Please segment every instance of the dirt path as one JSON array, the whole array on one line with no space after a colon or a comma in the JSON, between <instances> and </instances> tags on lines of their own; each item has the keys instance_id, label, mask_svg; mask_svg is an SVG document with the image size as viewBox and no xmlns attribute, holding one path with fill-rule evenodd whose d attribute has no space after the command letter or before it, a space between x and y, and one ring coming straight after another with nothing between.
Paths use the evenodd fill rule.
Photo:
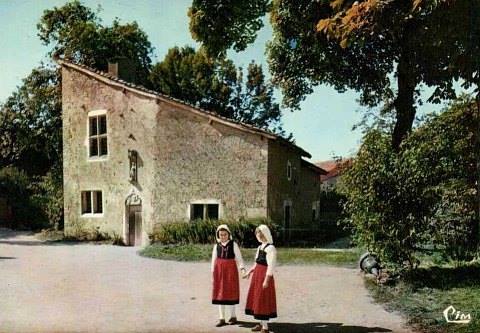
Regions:
<instances>
[{"instance_id":1,"label":"dirt path","mask_svg":"<svg viewBox=\"0 0 480 333\"><path fill-rule=\"evenodd\" d=\"M215 328L217 308L210 304L210 276L208 263L181 263L144 258L135 254L138 249L106 245L68 244L49 245L35 240L32 236L0 230L0 332L190 332L194 333L207 332L249 332L254 323L253 318L244 315L243 311L248 282L241 280L241 304L236 308L241 325ZM270 326L274 333L294 333L298 332L325 333L411 332L403 326L404 320L397 314L387 312L372 302L363 286L361 275L356 270L324 266L279 266L276 273L276 280L279 318Z\"/></svg>"}]
</instances>

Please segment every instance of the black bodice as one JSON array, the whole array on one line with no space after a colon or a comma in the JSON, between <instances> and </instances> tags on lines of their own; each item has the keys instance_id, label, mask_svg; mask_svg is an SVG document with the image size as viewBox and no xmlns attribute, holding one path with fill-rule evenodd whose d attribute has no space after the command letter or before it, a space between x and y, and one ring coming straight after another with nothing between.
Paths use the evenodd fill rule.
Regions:
<instances>
[{"instance_id":1,"label":"black bodice","mask_svg":"<svg viewBox=\"0 0 480 333\"><path fill-rule=\"evenodd\" d=\"M267 257L266 259L267 254L265 250L271 244L267 244L264 248L263 251L260 247L259 252L256 261L256 263L261 265L268 266L267 261Z\"/></svg>"},{"instance_id":2,"label":"black bodice","mask_svg":"<svg viewBox=\"0 0 480 333\"><path fill-rule=\"evenodd\" d=\"M223 245L219 242L217 244L217 258L226 259L233 259L235 258L234 249L234 243L231 239L227 244Z\"/></svg>"}]
</instances>

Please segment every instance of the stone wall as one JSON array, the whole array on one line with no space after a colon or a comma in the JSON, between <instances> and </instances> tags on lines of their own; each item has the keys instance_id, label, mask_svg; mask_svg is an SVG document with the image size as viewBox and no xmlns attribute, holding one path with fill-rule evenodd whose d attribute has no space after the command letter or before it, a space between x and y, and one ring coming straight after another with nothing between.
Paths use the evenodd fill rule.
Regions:
<instances>
[{"instance_id":1,"label":"stone wall","mask_svg":"<svg viewBox=\"0 0 480 333\"><path fill-rule=\"evenodd\" d=\"M98 228L103 232L125 235L125 201L131 193L139 195L142 201L142 215L144 240L156 224L175 221L185 221L189 219L190 203L200 201L220 203L220 218L235 219L242 217L267 217L267 182L268 140L257 134L248 133L197 114L186 106L173 102L160 100L102 82L88 74L74 69L62 67L64 190L65 232L72 234L79 228L88 229ZM108 158L94 161L88 158L88 113L95 110L107 110ZM86 216L81 214L81 191L101 190L103 194L103 214L98 216ZM138 182L133 183L129 181L128 149L136 150L138 154Z\"/></svg>"},{"instance_id":2,"label":"stone wall","mask_svg":"<svg viewBox=\"0 0 480 333\"><path fill-rule=\"evenodd\" d=\"M74 233L78 228L91 230L95 228L111 234L124 235L125 200L132 191L140 195L142 202L143 223L148 231L154 220L152 203L153 199L153 184L156 167L154 162L155 146L155 122L159 107L154 100L103 83L78 71L63 67L62 72L63 134L64 194L65 228L66 234ZM88 158L88 113L95 110L107 110L108 155L106 159L93 160ZM103 197L103 214L98 216L81 216L81 191L101 190ZM129 164L128 149L138 150L140 158L138 173L139 179L138 184L132 184L129 180Z\"/></svg>"},{"instance_id":3,"label":"stone wall","mask_svg":"<svg viewBox=\"0 0 480 333\"><path fill-rule=\"evenodd\" d=\"M292 147L280 142L271 140L269 143L268 156L268 204L269 218L280 225L284 227L284 206L287 202L291 202L291 222L290 227L294 227L298 223L299 209L297 199L301 192L299 180L299 173L301 169L301 158L299 152ZM287 169L288 163L290 163L292 172L290 181L287 176Z\"/></svg>"},{"instance_id":4,"label":"stone wall","mask_svg":"<svg viewBox=\"0 0 480 333\"><path fill-rule=\"evenodd\" d=\"M256 134L247 133L210 120L170 103L161 103L156 135L158 166L155 176L155 214L157 223L188 220L191 202L220 202L220 219L237 219L241 217L266 217L268 140Z\"/></svg>"}]
</instances>

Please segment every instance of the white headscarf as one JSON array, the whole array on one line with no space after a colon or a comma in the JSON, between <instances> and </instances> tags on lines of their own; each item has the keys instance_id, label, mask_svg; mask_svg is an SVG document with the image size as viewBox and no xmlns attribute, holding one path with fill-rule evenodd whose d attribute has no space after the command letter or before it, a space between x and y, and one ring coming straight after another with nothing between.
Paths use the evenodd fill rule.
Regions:
<instances>
[{"instance_id":1,"label":"white headscarf","mask_svg":"<svg viewBox=\"0 0 480 333\"><path fill-rule=\"evenodd\" d=\"M216 238L217 242L220 242L219 233L220 230L226 230L229 234L229 239L232 240L232 235L230 230L226 224L222 224L218 226L216 230Z\"/></svg>"},{"instance_id":2,"label":"white headscarf","mask_svg":"<svg viewBox=\"0 0 480 333\"><path fill-rule=\"evenodd\" d=\"M267 241L267 243L272 244L273 244L273 239L270 230L267 225L262 224L260 225L259 225L257 229L260 230Z\"/></svg>"}]
</instances>

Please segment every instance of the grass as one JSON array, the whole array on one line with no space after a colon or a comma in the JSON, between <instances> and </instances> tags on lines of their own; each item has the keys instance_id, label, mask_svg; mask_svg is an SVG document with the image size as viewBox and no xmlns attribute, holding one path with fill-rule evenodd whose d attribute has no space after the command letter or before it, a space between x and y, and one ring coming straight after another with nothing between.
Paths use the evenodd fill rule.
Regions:
<instances>
[{"instance_id":1,"label":"grass","mask_svg":"<svg viewBox=\"0 0 480 333\"><path fill-rule=\"evenodd\" d=\"M314 249L296 248L277 248L277 259L279 264L324 264L351 267L355 267L360 255L360 250L326 250L318 251ZM186 261L211 261L212 245L198 244L162 245L157 243L146 247L140 251L140 255L148 257L167 260ZM245 261L253 262L256 248L242 248L242 255Z\"/></svg>"},{"instance_id":2,"label":"grass","mask_svg":"<svg viewBox=\"0 0 480 333\"><path fill-rule=\"evenodd\" d=\"M447 333L480 333L480 265L467 265L460 267L433 267L421 268L407 276L394 285L379 286L370 281L366 282L367 287L371 292L375 300L386 305L388 309L402 312L408 319L409 324L424 332ZM447 323L442 312L450 305L465 314L470 314L472 319L469 324L459 324Z\"/></svg>"}]
</instances>

